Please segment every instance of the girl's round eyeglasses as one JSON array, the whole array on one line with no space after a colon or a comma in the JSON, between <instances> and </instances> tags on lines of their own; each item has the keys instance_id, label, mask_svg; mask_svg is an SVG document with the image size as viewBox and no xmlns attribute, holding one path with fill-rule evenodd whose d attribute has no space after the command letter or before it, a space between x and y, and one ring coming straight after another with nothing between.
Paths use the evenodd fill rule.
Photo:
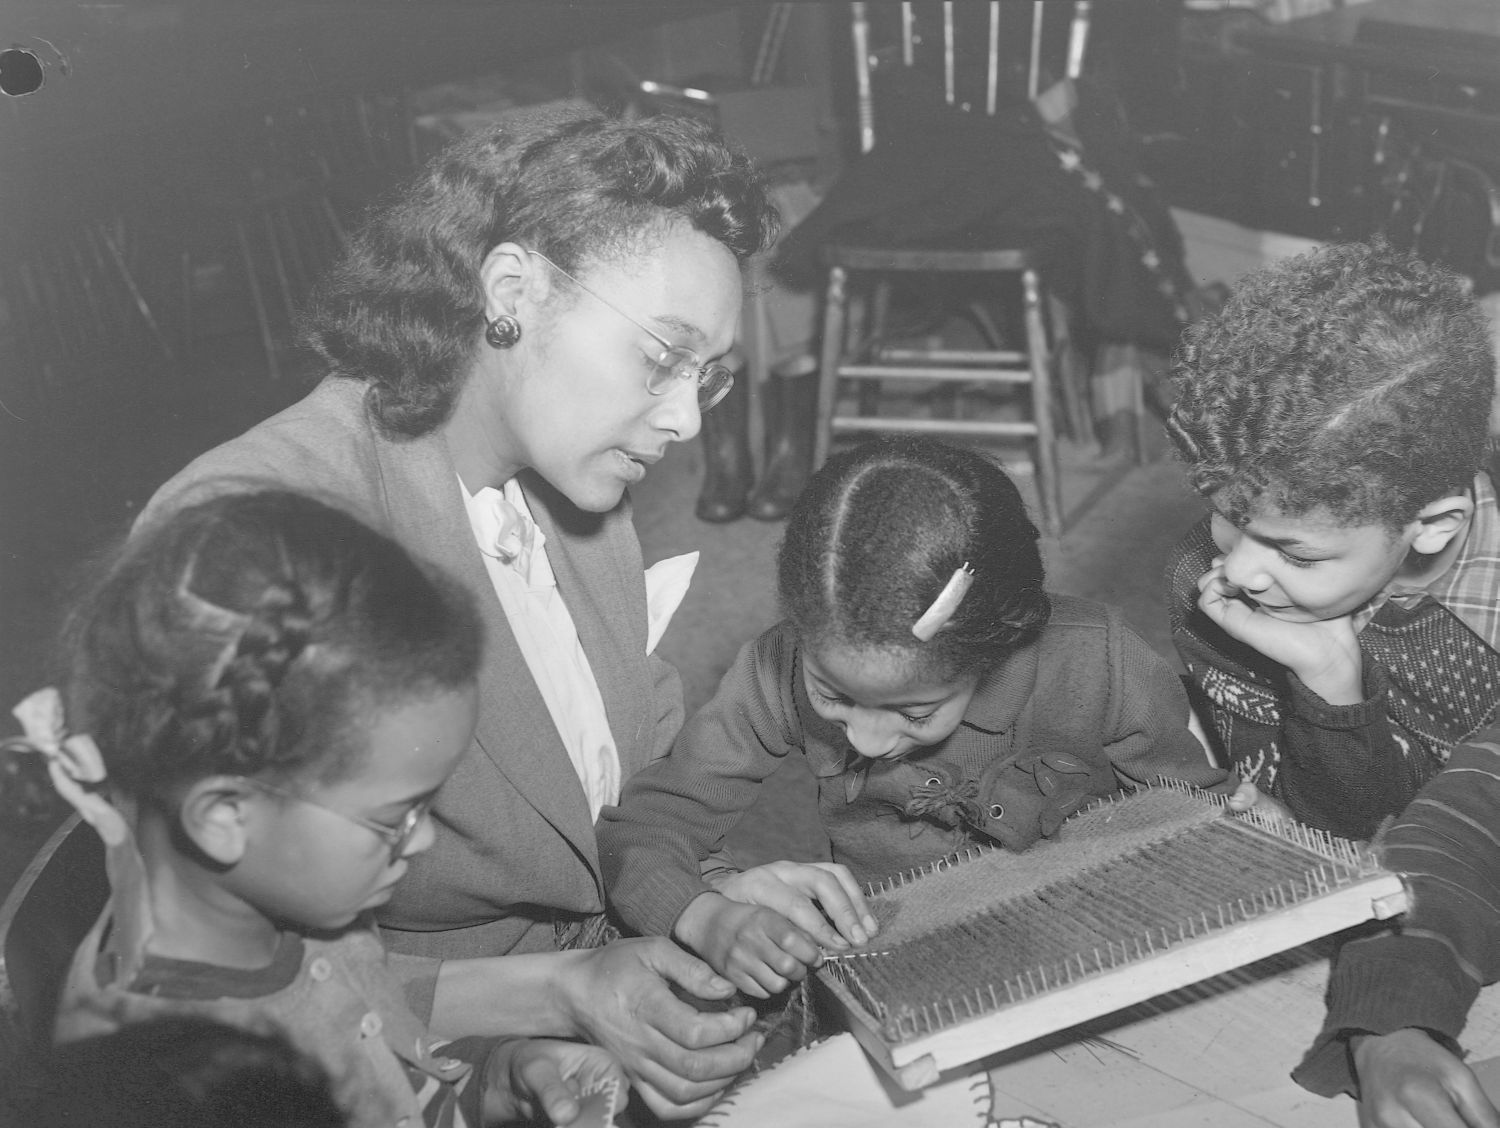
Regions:
<instances>
[{"instance_id":1,"label":"girl's round eyeglasses","mask_svg":"<svg viewBox=\"0 0 1500 1128\"><path fill-rule=\"evenodd\" d=\"M391 865L401 859L408 844L430 811L435 797L431 796L413 805L396 825L383 824L320 802L309 797L253 777L238 777L248 784L270 794L318 808L340 817L353 824L369 830L377 835L389 845Z\"/></svg>"}]
</instances>

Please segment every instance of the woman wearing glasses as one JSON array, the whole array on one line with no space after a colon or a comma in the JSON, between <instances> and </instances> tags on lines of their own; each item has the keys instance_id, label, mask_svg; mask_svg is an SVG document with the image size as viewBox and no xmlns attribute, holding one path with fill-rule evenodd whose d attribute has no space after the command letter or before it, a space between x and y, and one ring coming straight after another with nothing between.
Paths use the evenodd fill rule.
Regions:
<instances>
[{"instance_id":1,"label":"woman wearing glasses","mask_svg":"<svg viewBox=\"0 0 1500 1128\"><path fill-rule=\"evenodd\" d=\"M741 299L740 265L774 236L775 214L753 169L704 126L684 118L626 122L574 113L476 132L436 158L421 178L373 216L303 316L303 338L327 365L324 380L301 402L196 460L160 491L151 506L177 506L213 491L271 482L329 496L462 580L478 597L487 634L477 737L434 805L437 837L382 914L384 934L419 1012L445 1034L529 1033L584 1037L614 1051L660 1116L696 1115L749 1060L758 1045L746 1007L706 1014L673 995L671 983L703 999L723 999L733 990L696 959L659 938L591 946L604 901L593 822L630 775L666 752L683 718L677 673L651 653L675 602L668 577L644 573L626 490L674 443L691 439L732 380L719 360L732 346Z\"/></svg>"}]
</instances>

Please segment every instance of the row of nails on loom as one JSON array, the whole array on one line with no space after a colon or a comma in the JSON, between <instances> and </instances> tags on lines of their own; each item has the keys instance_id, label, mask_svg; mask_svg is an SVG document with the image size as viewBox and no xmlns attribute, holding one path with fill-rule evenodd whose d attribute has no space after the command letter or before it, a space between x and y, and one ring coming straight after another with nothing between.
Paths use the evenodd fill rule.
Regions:
<instances>
[{"instance_id":1,"label":"row of nails on loom","mask_svg":"<svg viewBox=\"0 0 1500 1128\"><path fill-rule=\"evenodd\" d=\"M1042 994L1088 976L1101 974L1167 950L1172 946L1290 906L1343 885L1352 874L1322 864L1306 874L1306 887L1293 880L1248 897L1177 923L1175 929L1162 925L1120 942L1108 941L1089 952L1068 956L1061 964L1031 968L1009 979L914 1008L908 1005L894 1012L871 993L860 976L857 961L890 956L890 952L859 953L830 961L825 965L836 978L859 997L862 1004L882 1025L882 1033L891 1043L921 1035Z\"/></svg>"},{"instance_id":2,"label":"row of nails on loom","mask_svg":"<svg viewBox=\"0 0 1500 1128\"><path fill-rule=\"evenodd\" d=\"M825 965L831 975L860 998L861 1003L882 1025L882 1034L889 1042L900 1042L1001 1008L1092 975L1101 974L1197 937L1300 902L1377 871L1380 867L1369 851L1352 842L1299 824L1282 822L1253 812L1236 813L1238 818L1329 859L1304 875L1305 887L1293 879L1272 888L1177 923L1175 942L1170 927L1154 928L1116 944L1110 940L1092 950L1092 968L1087 952L1067 957L1062 964L1031 969L1004 981L917 1007L906 1005L895 1012L872 994L860 977L859 964L891 955L891 951L861 952L830 956ZM992 848L975 847L867 886L870 896L887 892L929 874L956 867L992 852ZM1196 792L1190 786L1164 780L1160 783L1177 791ZM1226 808L1226 797L1203 794L1204 799ZM1089 810L1117 800L1108 797L1091 806Z\"/></svg>"},{"instance_id":3,"label":"row of nails on loom","mask_svg":"<svg viewBox=\"0 0 1500 1128\"><path fill-rule=\"evenodd\" d=\"M1369 851L1356 843L1298 823L1279 820L1254 810L1243 812L1232 812L1235 818L1253 824L1262 830L1353 868L1359 876L1367 876L1380 868ZM865 885L865 896L879 896L921 878L995 852L996 847L972 846L964 850L947 856L925 866L910 869ZM1203 791L1181 781L1163 778L1151 786L1195 795L1205 802L1227 810L1228 797ZM1130 795L1100 798L1071 817L1076 818L1105 806L1117 804Z\"/></svg>"}]
</instances>

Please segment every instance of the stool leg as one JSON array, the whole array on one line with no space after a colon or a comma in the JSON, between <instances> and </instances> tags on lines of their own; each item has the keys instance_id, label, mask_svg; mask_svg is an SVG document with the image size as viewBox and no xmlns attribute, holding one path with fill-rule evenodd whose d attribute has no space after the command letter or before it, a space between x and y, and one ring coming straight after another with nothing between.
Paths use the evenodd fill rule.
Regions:
<instances>
[{"instance_id":1,"label":"stool leg","mask_svg":"<svg viewBox=\"0 0 1500 1128\"><path fill-rule=\"evenodd\" d=\"M293 320L295 307L309 288L312 275L316 268L316 258L313 235L300 208L291 203L267 212L267 227L275 231L274 239L281 252L283 269L289 282L288 297L288 322Z\"/></svg>"},{"instance_id":2,"label":"stool leg","mask_svg":"<svg viewBox=\"0 0 1500 1128\"><path fill-rule=\"evenodd\" d=\"M1092 375L1089 359L1073 333L1071 319L1066 305L1048 290L1046 300L1054 359L1054 370L1057 375L1068 433L1073 440L1080 443L1095 443L1097 439L1090 407L1083 394Z\"/></svg>"},{"instance_id":3,"label":"stool leg","mask_svg":"<svg viewBox=\"0 0 1500 1128\"><path fill-rule=\"evenodd\" d=\"M193 285L194 271L192 250L184 249L181 254L182 307L179 334L179 348L186 364L191 362L193 344Z\"/></svg>"},{"instance_id":4,"label":"stool leg","mask_svg":"<svg viewBox=\"0 0 1500 1128\"><path fill-rule=\"evenodd\" d=\"M345 230L329 197L325 194L319 194L319 205L325 222L334 242L331 257L335 257L347 247L348 239Z\"/></svg>"},{"instance_id":5,"label":"stool leg","mask_svg":"<svg viewBox=\"0 0 1500 1128\"><path fill-rule=\"evenodd\" d=\"M1143 388L1145 375L1143 370L1138 370L1131 387L1133 426L1134 463L1143 466L1147 460L1147 443L1145 405Z\"/></svg>"},{"instance_id":6,"label":"stool leg","mask_svg":"<svg viewBox=\"0 0 1500 1128\"><path fill-rule=\"evenodd\" d=\"M103 243L120 282L125 288L137 313L145 324L168 365L175 365L175 360L169 340L159 325L135 279L115 238L105 227L97 231L97 238Z\"/></svg>"},{"instance_id":7,"label":"stool leg","mask_svg":"<svg viewBox=\"0 0 1500 1128\"><path fill-rule=\"evenodd\" d=\"M263 224L267 239L267 245L278 284L281 299L288 323L294 322L295 308L292 284L289 278L272 210L267 209L262 215Z\"/></svg>"},{"instance_id":8,"label":"stool leg","mask_svg":"<svg viewBox=\"0 0 1500 1128\"><path fill-rule=\"evenodd\" d=\"M767 284L763 264L752 259L741 315L741 342L744 354L744 368L742 378L748 381L749 418L747 432L754 466L762 474L765 466L767 402L769 395L770 363L772 348L764 288Z\"/></svg>"},{"instance_id":9,"label":"stool leg","mask_svg":"<svg viewBox=\"0 0 1500 1128\"><path fill-rule=\"evenodd\" d=\"M831 442L832 421L839 380L838 371L842 361L845 329L845 307L847 299L847 275L844 268L835 266L830 269L825 300L813 462L814 469L822 465L828 455Z\"/></svg>"},{"instance_id":10,"label":"stool leg","mask_svg":"<svg viewBox=\"0 0 1500 1128\"><path fill-rule=\"evenodd\" d=\"M1044 531L1053 536L1061 535L1062 502L1060 484L1060 466L1058 461L1052 412L1051 361L1049 355L1042 309L1040 286L1036 272L1028 269L1022 275L1028 357L1033 383L1033 411L1037 435L1037 456L1035 473Z\"/></svg>"},{"instance_id":11,"label":"stool leg","mask_svg":"<svg viewBox=\"0 0 1500 1128\"><path fill-rule=\"evenodd\" d=\"M275 344L262 291L257 274L248 234L244 222L236 220L235 228L255 312L257 324L267 362L268 374L272 380L279 380L280 373Z\"/></svg>"},{"instance_id":12,"label":"stool leg","mask_svg":"<svg viewBox=\"0 0 1500 1128\"><path fill-rule=\"evenodd\" d=\"M882 278L877 280L873 291L869 329L867 341L871 358L879 355L886 329L892 285L888 279ZM872 379L860 379L858 383L858 410L860 415L873 416L879 414L880 391L880 381Z\"/></svg>"}]
</instances>

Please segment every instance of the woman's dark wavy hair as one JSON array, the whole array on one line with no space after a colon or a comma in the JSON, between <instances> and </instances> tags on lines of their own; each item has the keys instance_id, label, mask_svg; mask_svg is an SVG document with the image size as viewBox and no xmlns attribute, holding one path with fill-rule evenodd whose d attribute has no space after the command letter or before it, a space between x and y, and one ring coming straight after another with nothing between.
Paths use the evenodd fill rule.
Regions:
<instances>
[{"instance_id":1,"label":"woman's dark wavy hair","mask_svg":"<svg viewBox=\"0 0 1500 1128\"><path fill-rule=\"evenodd\" d=\"M475 132L434 157L424 174L375 215L353 239L349 252L316 293L301 319L301 340L320 355L333 373L368 381L372 416L389 435L414 436L427 433L447 418L483 325L484 305L478 271L489 250L508 240L538 251L576 275L590 262L621 252L674 219L717 240L742 261L771 245L778 220L759 173L744 155L731 151L714 129L692 118L664 116L628 122L593 112L572 112L532 118Z\"/></svg>"},{"instance_id":2,"label":"woman's dark wavy hair","mask_svg":"<svg viewBox=\"0 0 1500 1128\"><path fill-rule=\"evenodd\" d=\"M779 590L783 613L794 625L805 645L903 652L944 676L989 668L1035 637L1050 616L1037 530L1014 483L994 462L974 451L919 437L875 439L834 456L815 474L791 514L779 556ZM974 581L949 622L927 642L918 641L910 629L965 562L975 571Z\"/></svg>"},{"instance_id":3,"label":"woman's dark wavy hair","mask_svg":"<svg viewBox=\"0 0 1500 1128\"><path fill-rule=\"evenodd\" d=\"M64 626L65 702L69 730L92 734L102 752L112 785L142 801L166 801L178 785L213 774L312 778L324 783L346 777L358 767L361 739L371 713L470 685L477 675L482 639L470 597L450 581L421 567L394 542L338 509L296 493L270 491L222 496L179 510L133 537Z\"/></svg>"},{"instance_id":4,"label":"woman's dark wavy hair","mask_svg":"<svg viewBox=\"0 0 1500 1128\"><path fill-rule=\"evenodd\" d=\"M1270 266L1245 278L1221 313L1187 328L1173 367L1177 398L1167 428L1195 489L1237 521L1265 503L1290 516L1325 507L1339 523L1401 529L1428 503L1469 486L1482 461L1496 372L1487 321L1459 276L1379 242L1333 246Z\"/></svg>"}]
</instances>

